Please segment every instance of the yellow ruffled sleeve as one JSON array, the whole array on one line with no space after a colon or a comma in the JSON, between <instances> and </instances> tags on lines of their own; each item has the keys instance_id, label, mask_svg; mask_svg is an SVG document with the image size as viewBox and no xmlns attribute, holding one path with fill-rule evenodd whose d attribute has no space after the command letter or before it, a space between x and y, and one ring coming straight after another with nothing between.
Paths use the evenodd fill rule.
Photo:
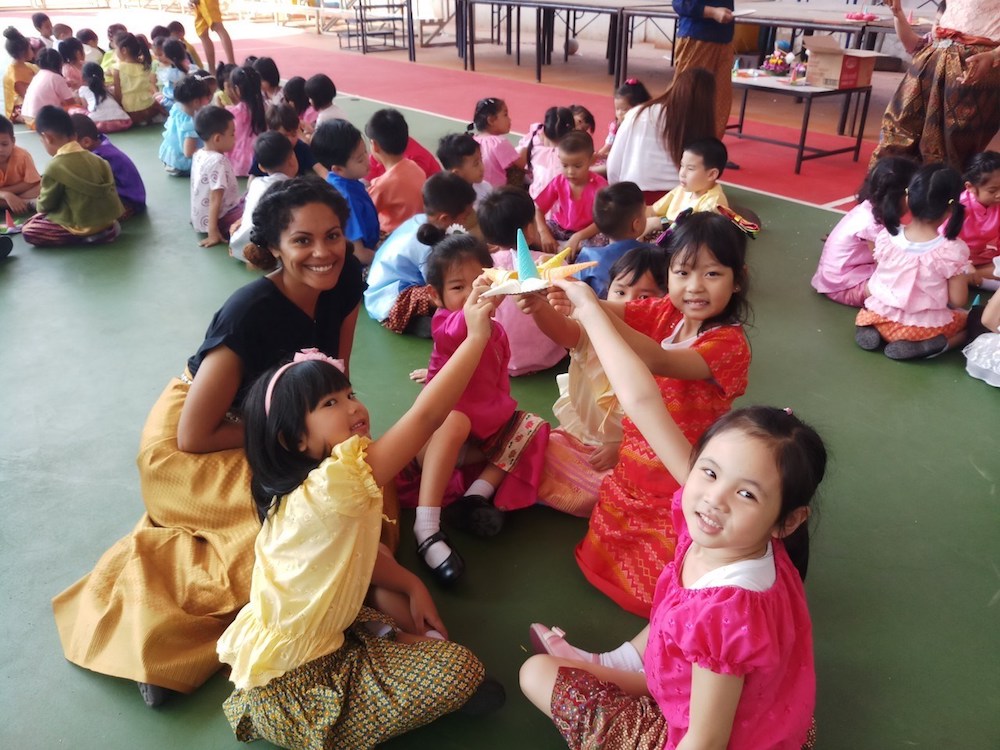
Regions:
<instances>
[{"instance_id":1,"label":"yellow ruffled sleeve","mask_svg":"<svg viewBox=\"0 0 1000 750\"><path fill-rule=\"evenodd\" d=\"M356 436L335 447L331 456L313 470L302 485L285 497L265 521L257 539L250 600L218 642L219 660L232 666L232 681L240 690L261 685L287 672L341 647L344 632L357 616L369 586L378 550L382 513L382 491L376 485L365 456L370 439Z\"/></svg>"}]
</instances>

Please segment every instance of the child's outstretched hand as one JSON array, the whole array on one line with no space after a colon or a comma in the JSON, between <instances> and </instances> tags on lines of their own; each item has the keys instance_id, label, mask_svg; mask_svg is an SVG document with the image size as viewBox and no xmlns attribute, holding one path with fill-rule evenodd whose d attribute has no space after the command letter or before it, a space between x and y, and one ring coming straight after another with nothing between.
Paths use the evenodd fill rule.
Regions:
<instances>
[{"instance_id":1,"label":"child's outstretched hand","mask_svg":"<svg viewBox=\"0 0 1000 750\"><path fill-rule=\"evenodd\" d=\"M225 238L216 230L210 230L207 237L198 243L200 247L212 247L225 242Z\"/></svg>"},{"instance_id":2,"label":"child's outstretched hand","mask_svg":"<svg viewBox=\"0 0 1000 750\"><path fill-rule=\"evenodd\" d=\"M599 303L593 290L588 284L574 280L565 280L561 279L554 282L555 286L561 289L570 304L575 311L587 306ZM552 299L550 295L550 303L552 303Z\"/></svg>"},{"instance_id":3,"label":"child's outstretched hand","mask_svg":"<svg viewBox=\"0 0 1000 750\"><path fill-rule=\"evenodd\" d=\"M544 291L534 292L535 293L515 295L515 303L522 312L528 315L532 315L549 304Z\"/></svg>"},{"instance_id":4,"label":"child's outstretched hand","mask_svg":"<svg viewBox=\"0 0 1000 750\"><path fill-rule=\"evenodd\" d=\"M495 309L493 302L494 298L480 299L481 294L485 291L485 287L478 285L478 280L474 284L471 292L464 305L463 310L469 337L479 337L483 339L488 339L491 333L491 319Z\"/></svg>"},{"instance_id":5,"label":"child's outstretched hand","mask_svg":"<svg viewBox=\"0 0 1000 750\"><path fill-rule=\"evenodd\" d=\"M409 373L409 378L415 382L423 384L427 382L428 370L427 368L419 368L414 370Z\"/></svg>"}]
</instances>

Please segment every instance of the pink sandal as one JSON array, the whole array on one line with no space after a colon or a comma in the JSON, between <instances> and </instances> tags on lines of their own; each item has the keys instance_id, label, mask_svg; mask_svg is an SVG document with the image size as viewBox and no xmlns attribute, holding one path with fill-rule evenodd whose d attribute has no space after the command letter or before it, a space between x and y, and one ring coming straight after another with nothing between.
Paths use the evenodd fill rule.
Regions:
<instances>
[{"instance_id":1,"label":"pink sandal","mask_svg":"<svg viewBox=\"0 0 1000 750\"><path fill-rule=\"evenodd\" d=\"M546 654L564 659L589 663L599 663L596 655L591 654L589 659L564 639L565 632L557 627L550 628L538 623L533 623L529 629L529 639L536 654Z\"/></svg>"}]
</instances>

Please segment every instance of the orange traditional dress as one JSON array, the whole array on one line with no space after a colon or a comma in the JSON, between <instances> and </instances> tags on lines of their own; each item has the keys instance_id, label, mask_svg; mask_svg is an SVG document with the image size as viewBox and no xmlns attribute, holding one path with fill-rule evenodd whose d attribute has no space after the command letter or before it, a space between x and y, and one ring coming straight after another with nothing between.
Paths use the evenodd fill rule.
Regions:
<instances>
[{"instance_id":1,"label":"orange traditional dress","mask_svg":"<svg viewBox=\"0 0 1000 750\"><path fill-rule=\"evenodd\" d=\"M631 420L625 416L618 464L600 487L599 500L591 515L588 532L575 551L576 560L588 581L626 610L648 619L658 576L673 558L676 540L671 511L671 498L680 485L664 466ZM655 378L668 410L688 440L693 444L718 417L730 410L733 401L746 391L751 352L741 324L714 327L685 342L672 342L684 317L667 297L627 302L624 321L632 328L662 343L665 349L692 348L700 354L709 367L713 377L701 381L659 377Z\"/></svg>"}]
</instances>

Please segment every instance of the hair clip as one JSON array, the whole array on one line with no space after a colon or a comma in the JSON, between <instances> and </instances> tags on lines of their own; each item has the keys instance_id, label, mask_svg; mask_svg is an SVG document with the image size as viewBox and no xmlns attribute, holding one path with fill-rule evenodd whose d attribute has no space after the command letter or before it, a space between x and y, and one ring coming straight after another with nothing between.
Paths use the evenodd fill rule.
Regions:
<instances>
[{"instance_id":1,"label":"hair clip","mask_svg":"<svg viewBox=\"0 0 1000 750\"><path fill-rule=\"evenodd\" d=\"M461 224L455 223L445 229L445 235L450 236L460 234L467 234L468 232L466 227Z\"/></svg>"},{"instance_id":2,"label":"hair clip","mask_svg":"<svg viewBox=\"0 0 1000 750\"><path fill-rule=\"evenodd\" d=\"M634 86L638 84L639 82L637 78L630 78L625 81L625 84Z\"/></svg>"},{"instance_id":3,"label":"hair clip","mask_svg":"<svg viewBox=\"0 0 1000 750\"><path fill-rule=\"evenodd\" d=\"M760 225L740 215L728 207L720 205L716 207L716 211L730 220L739 229L743 232L751 239L755 239L760 230Z\"/></svg>"},{"instance_id":4,"label":"hair clip","mask_svg":"<svg viewBox=\"0 0 1000 750\"><path fill-rule=\"evenodd\" d=\"M786 407L782 409L787 415L791 416L793 415L793 411L790 407Z\"/></svg>"},{"instance_id":5,"label":"hair clip","mask_svg":"<svg viewBox=\"0 0 1000 750\"><path fill-rule=\"evenodd\" d=\"M345 364L343 360L332 358L316 348L306 348L296 353L291 361L280 367L270 379L265 393L264 406L265 415L269 415L273 391L277 381L289 368L298 363L312 360L325 361L346 374Z\"/></svg>"},{"instance_id":6,"label":"hair clip","mask_svg":"<svg viewBox=\"0 0 1000 750\"><path fill-rule=\"evenodd\" d=\"M665 217L661 220L661 224L664 228L663 232L656 237L653 244L665 249L669 247L669 242L673 234L679 225L683 223L694 212L693 208L689 207L678 214L671 223Z\"/></svg>"},{"instance_id":7,"label":"hair clip","mask_svg":"<svg viewBox=\"0 0 1000 750\"><path fill-rule=\"evenodd\" d=\"M954 204L955 200L953 199L950 199L949 198L947 206L948 204L950 206Z\"/></svg>"}]
</instances>

